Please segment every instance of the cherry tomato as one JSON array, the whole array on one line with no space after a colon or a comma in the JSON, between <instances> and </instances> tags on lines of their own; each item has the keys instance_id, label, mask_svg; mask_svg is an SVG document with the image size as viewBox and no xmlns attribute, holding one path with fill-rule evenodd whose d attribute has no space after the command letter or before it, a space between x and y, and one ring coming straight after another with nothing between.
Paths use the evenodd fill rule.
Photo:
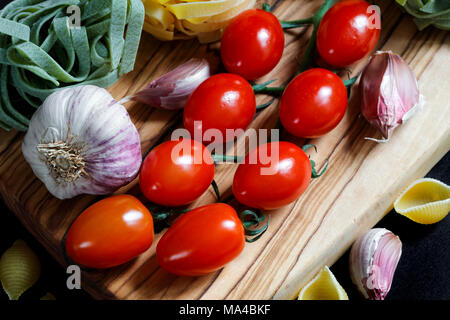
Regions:
<instances>
[{"instance_id":1,"label":"cherry tomato","mask_svg":"<svg viewBox=\"0 0 450 320\"><path fill-rule=\"evenodd\" d=\"M319 68L315 68L306 71L300 74L291 81L286 88L281 99L280 110L280 120L284 127L292 134L299 137L310 138L318 137L327 133L337 126L344 116L347 106L347 93L346 88L342 80L333 73L327 70Z\"/></svg>"},{"instance_id":2,"label":"cherry tomato","mask_svg":"<svg viewBox=\"0 0 450 320\"><path fill-rule=\"evenodd\" d=\"M119 195L104 199L88 207L74 222L68 230L65 240L65 244L66 252L71 259L80 265L91 268L107 268L116 266L129 261L144 252L151 246L154 236L152 216L146 207L135 197L128 195Z\"/></svg>"},{"instance_id":3,"label":"cherry tomato","mask_svg":"<svg viewBox=\"0 0 450 320\"><path fill-rule=\"evenodd\" d=\"M245 242L245 235L243 226L235 210L229 205L222 203L217 203L200 207L188 212L175 221L175 222L159 241L156 249L156 253L159 264L166 270L172 273L183 276L197 276L207 274L216 271L234 259L242 252Z\"/></svg>"},{"instance_id":4,"label":"cherry tomato","mask_svg":"<svg viewBox=\"0 0 450 320\"><path fill-rule=\"evenodd\" d=\"M184 126L190 133L193 138L195 130L204 134L207 129L218 129L224 142L228 140L226 134L226 129L231 129L235 130L240 129L245 130L251 122L256 112L256 105L255 96L252 87L245 79L238 75L225 73L212 76L206 80L192 93L187 102L184 111ZM210 138L203 138L204 143L217 140Z\"/></svg>"},{"instance_id":5,"label":"cherry tomato","mask_svg":"<svg viewBox=\"0 0 450 320\"><path fill-rule=\"evenodd\" d=\"M250 207L265 210L270 210L282 207L296 200L306 189L310 183L312 170L309 158L303 150L294 144L287 142L273 142L267 144L261 145L246 156L244 163L240 164L235 174L232 188L235 198L241 203Z\"/></svg>"},{"instance_id":6,"label":"cherry tomato","mask_svg":"<svg viewBox=\"0 0 450 320\"><path fill-rule=\"evenodd\" d=\"M215 171L214 162L209 151L204 145L197 141L188 139L183 139L179 141L168 141L161 144L156 147L148 154L143 163L140 174L140 187L142 192L148 200L160 205L169 206L178 206L185 205L193 201L199 197L206 191L213 181Z\"/></svg>"},{"instance_id":7,"label":"cherry tomato","mask_svg":"<svg viewBox=\"0 0 450 320\"><path fill-rule=\"evenodd\" d=\"M234 18L226 28L223 35L221 43L221 57L226 69L230 72L238 74L249 80L254 80L268 73L277 65L281 58L284 48L284 33L281 25L277 18L271 13L258 9L251 9L243 12Z\"/></svg>"},{"instance_id":8,"label":"cherry tomato","mask_svg":"<svg viewBox=\"0 0 450 320\"><path fill-rule=\"evenodd\" d=\"M316 42L318 51L323 60L329 64L336 67L344 67L354 63L361 59L372 51L378 42L381 26L376 26L376 22L381 23L380 17L376 11L369 8L370 4L362 0L347 0L338 3L329 9L322 19L318 29Z\"/></svg>"}]
</instances>

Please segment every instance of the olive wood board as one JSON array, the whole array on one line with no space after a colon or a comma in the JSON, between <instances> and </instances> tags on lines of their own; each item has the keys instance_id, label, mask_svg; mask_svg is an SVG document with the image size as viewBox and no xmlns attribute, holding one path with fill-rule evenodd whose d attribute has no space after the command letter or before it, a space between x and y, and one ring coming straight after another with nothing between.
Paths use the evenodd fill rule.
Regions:
<instances>
[{"instance_id":1,"label":"olive wood board","mask_svg":"<svg viewBox=\"0 0 450 320\"><path fill-rule=\"evenodd\" d=\"M247 244L241 255L221 270L202 277L180 277L170 274L158 266L155 255L156 245L163 233L157 234L150 249L129 263L112 269L82 272L82 285L94 298L121 299L293 299L301 288L325 265L332 265L351 245L358 236L373 226L391 209L393 201L410 182L425 175L450 148L450 40L448 32L430 28L418 32L410 17L401 11L392 0L375 1L382 9L382 30L377 49L390 50L401 55L412 67L419 81L420 90L427 100L425 107L411 119L396 129L389 142L380 144L363 138L381 136L361 117L358 90L354 87L345 117L336 129L319 139L294 139L283 131L281 137L301 145L311 142L317 146L318 152L307 151L320 168L329 160L329 168L321 178L313 180L308 189L295 203L272 212L269 230L256 242ZM62 249L62 239L69 226L85 208L102 198L98 196L80 196L70 200L61 201L51 196L26 163L21 152L22 133L15 131L6 132L0 129L0 192L5 202L27 228L62 265L66 265ZM218 56L218 44L200 45L196 40L169 42L161 42L143 33L134 71L124 76L108 90L118 100L143 88L153 79L171 70L192 57ZM152 146L170 137L170 132L181 125L181 112L162 111L131 101L126 106L140 134L144 156ZM311 28L301 28L287 31L284 55L277 67L258 82L276 78L275 86L284 84L293 76L311 33ZM280 19L291 20L308 17L319 8L323 1L288 0L270 2L274 7L274 12ZM232 199L231 186L236 164L219 164L216 168L215 178L224 197L236 205ZM250 127L271 129L278 126L278 102L257 113ZM190 207L195 207L217 201L211 188ZM358 74L367 62L367 58L351 66L351 76ZM136 181L118 191L140 194ZM234 146L240 153L245 152L245 141L240 137ZM257 94L257 104L268 101L270 97Z\"/></svg>"}]
</instances>

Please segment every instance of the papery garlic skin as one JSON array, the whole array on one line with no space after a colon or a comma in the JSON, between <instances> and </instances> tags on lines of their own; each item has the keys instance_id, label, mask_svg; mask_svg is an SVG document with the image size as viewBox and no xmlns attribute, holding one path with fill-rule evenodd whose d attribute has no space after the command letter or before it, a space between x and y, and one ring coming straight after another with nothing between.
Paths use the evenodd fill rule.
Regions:
<instances>
[{"instance_id":1,"label":"papery garlic skin","mask_svg":"<svg viewBox=\"0 0 450 320\"><path fill-rule=\"evenodd\" d=\"M368 231L359 238L354 244L350 253L350 273L352 281L356 286L358 290L366 299L375 300L384 300L390 289L395 271L402 252L402 244L399 238L387 229L381 228L376 228Z\"/></svg>"},{"instance_id":2,"label":"papery garlic skin","mask_svg":"<svg viewBox=\"0 0 450 320\"><path fill-rule=\"evenodd\" d=\"M132 181L138 174L142 160L140 141L139 135L125 108L114 99L107 90L96 86L87 85L63 89L50 95L32 117L29 128L23 141L22 147L23 155L37 177L44 183L51 194L60 199L69 199L81 194L109 194Z\"/></svg>"},{"instance_id":3,"label":"papery garlic skin","mask_svg":"<svg viewBox=\"0 0 450 320\"><path fill-rule=\"evenodd\" d=\"M204 81L211 76L211 69L207 59L199 59L193 58L166 74L154 80L144 89L134 95L131 99L147 104L153 107L171 110L183 109L187 100L192 92Z\"/></svg>"},{"instance_id":4,"label":"papery garlic skin","mask_svg":"<svg viewBox=\"0 0 450 320\"><path fill-rule=\"evenodd\" d=\"M362 73L360 81L362 110L363 115L369 123L378 128L385 139L389 139L394 129L414 114L423 102L423 97L420 96L417 81L413 71L410 67L400 56L389 51L378 51L372 57Z\"/></svg>"}]
</instances>

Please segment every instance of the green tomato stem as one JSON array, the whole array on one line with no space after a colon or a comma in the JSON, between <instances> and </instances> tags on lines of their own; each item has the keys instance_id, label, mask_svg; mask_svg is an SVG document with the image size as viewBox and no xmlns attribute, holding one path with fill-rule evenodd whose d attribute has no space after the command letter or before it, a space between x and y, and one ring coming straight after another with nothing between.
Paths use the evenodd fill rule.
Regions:
<instances>
[{"instance_id":1,"label":"green tomato stem","mask_svg":"<svg viewBox=\"0 0 450 320\"><path fill-rule=\"evenodd\" d=\"M274 94L278 94L282 93L285 89L285 86L280 86L282 87L266 87L256 90L254 90L255 93L259 93Z\"/></svg>"},{"instance_id":2,"label":"green tomato stem","mask_svg":"<svg viewBox=\"0 0 450 320\"><path fill-rule=\"evenodd\" d=\"M219 189L217 184L215 180L213 180L211 184L213 188L217 198L218 203L219 202L221 201L221 197Z\"/></svg>"},{"instance_id":3,"label":"green tomato stem","mask_svg":"<svg viewBox=\"0 0 450 320\"><path fill-rule=\"evenodd\" d=\"M320 22L327 11L331 8L335 1L336 0L326 0L316 13L312 16L312 22L314 27L313 32L307 46L297 71L297 75L301 73L308 69L313 63L314 59L314 52L316 47L316 43L317 33Z\"/></svg>"},{"instance_id":4,"label":"green tomato stem","mask_svg":"<svg viewBox=\"0 0 450 320\"><path fill-rule=\"evenodd\" d=\"M296 28L301 27L303 27L307 25L313 24L313 20L314 16L309 17L304 19L301 19L289 21L280 20L280 23L282 27L284 30Z\"/></svg>"},{"instance_id":5,"label":"green tomato stem","mask_svg":"<svg viewBox=\"0 0 450 320\"><path fill-rule=\"evenodd\" d=\"M348 87L353 85L357 80L359 76L359 73L358 75L354 77L347 80L345 80L343 81L345 86Z\"/></svg>"},{"instance_id":6,"label":"green tomato stem","mask_svg":"<svg viewBox=\"0 0 450 320\"><path fill-rule=\"evenodd\" d=\"M212 154L213 161L216 163L227 162L237 163L242 161L243 157L238 156L220 155L216 154Z\"/></svg>"},{"instance_id":7,"label":"green tomato stem","mask_svg":"<svg viewBox=\"0 0 450 320\"><path fill-rule=\"evenodd\" d=\"M314 179L319 177L323 175L327 169L329 164L329 163L328 159L324 167L320 173L317 172L315 167L316 165L314 161L310 159L311 167L311 178ZM313 144L307 144L302 147L302 150L305 152L312 147L314 148L317 153L317 147Z\"/></svg>"},{"instance_id":8,"label":"green tomato stem","mask_svg":"<svg viewBox=\"0 0 450 320\"><path fill-rule=\"evenodd\" d=\"M254 242L260 238L267 230L269 225L270 219L270 215L266 216L263 212L254 212L250 210L245 210L240 213L239 217L242 222L245 232L246 238L246 242ZM266 223L260 227L261 223L266 220L267 219Z\"/></svg>"},{"instance_id":9,"label":"green tomato stem","mask_svg":"<svg viewBox=\"0 0 450 320\"><path fill-rule=\"evenodd\" d=\"M275 98L272 98L271 100L266 103L261 105L257 105L256 108L257 111L261 110L271 105L275 100Z\"/></svg>"}]
</instances>

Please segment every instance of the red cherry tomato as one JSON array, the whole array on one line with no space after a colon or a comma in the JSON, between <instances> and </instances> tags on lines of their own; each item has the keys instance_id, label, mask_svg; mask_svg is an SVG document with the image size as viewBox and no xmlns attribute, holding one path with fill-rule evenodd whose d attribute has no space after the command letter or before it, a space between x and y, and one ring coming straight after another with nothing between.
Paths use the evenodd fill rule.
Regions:
<instances>
[{"instance_id":1,"label":"red cherry tomato","mask_svg":"<svg viewBox=\"0 0 450 320\"><path fill-rule=\"evenodd\" d=\"M337 126L344 116L347 106L347 93L346 88L342 80L333 73L325 69L315 68L306 71L300 74L291 81L286 88L281 99L280 110L280 120L284 127L292 134L299 137L310 138L318 137L327 133Z\"/></svg>"},{"instance_id":2,"label":"red cherry tomato","mask_svg":"<svg viewBox=\"0 0 450 320\"><path fill-rule=\"evenodd\" d=\"M348 0L337 3L329 9L322 19L318 29L316 42L318 51L324 61L329 64L336 67L344 67L354 63L361 59L372 51L378 42L381 26L376 26L376 23L381 21L377 12L369 8L370 4L362 0Z\"/></svg>"},{"instance_id":3,"label":"red cherry tomato","mask_svg":"<svg viewBox=\"0 0 450 320\"><path fill-rule=\"evenodd\" d=\"M281 25L277 18L271 13L257 9L251 9L243 12L234 18L226 28L223 35L221 43L221 57L226 69L230 72L238 74L249 80L254 80L268 73L277 65L281 58L284 48L284 33Z\"/></svg>"},{"instance_id":4,"label":"red cherry tomato","mask_svg":"<svg viewBox=\"0 0 450 320\"><path fill-rule=\"evenodd\" d=\"M149 211L139 200L132 196L128 195L119 195L104 199L88 207L75 221L69 229L65 239L65 244L66 252L71 259L80 265L91 268L107 268L119 265L129 261L147 250L152 244L154 235L153 226L153 220Z\"/></svg>"},{"instance_id":5,"label":"red cherry tomato","mask_svg":"<svg viewBox=\"0 0 450 320\"><path fill-rule=\"evenodd\" d=\"M250 84L243 77L233 74L217 74L207 79L192 93L187 102L184 111L184 126L190 133L193 138L195 130L204 134L207 129L215 129L219 130L224 142L228 140L226 134L226 129L241 129L245 130L251 122L256 112L256 104L254 92ZM203 138L204 143L217 140L210 138Z\"/></svg>"},{"instance_id":6,"label":"red cherry tomato","mask_svg":"<svg viewBox=\"0 0 450 320\"><path fill-rule=\"evenodd\" d=\"M140 188L145 197L154 203L166 206L179 206L187 204L193 201L202 195L212 183L215 171L214 162L208 149L200 142L188 139L184 139L179 141L168 141L161 144L156 147L148 154L143 163L140 174Z\"/></svg>"},{"instance_id":7,"label":"red cherry tomato","mask_svg":"<svg viewBox=\"0 0 450 320\"><path fill-rule=\"evenodd\" d=\"M312 170L309 158L303 150L294 144L287 142L272 142L258 147L247 155L244 163L240 164L235 174L232 188L235 198L241 203L250 207L265 210L277 209L286 205L296 200L306 189L310 183Z\"/></svg>"},{"instance_id":8,"label":"red cherry tomato","mask_svg":"<svg viewBox=\"0 0 450 320\"><path fill-rule=\"evenodd\" d=\"M156 253L159 264L166 270L172 273L183 276L197 276L207 274L216 271L234 259L242 252L245 242L245 235L243 226L236 212L231 206L221 203L216 203L197 208L181 216L169 229L159 241L156 249Z\"/></svg>"}]
</instances>

